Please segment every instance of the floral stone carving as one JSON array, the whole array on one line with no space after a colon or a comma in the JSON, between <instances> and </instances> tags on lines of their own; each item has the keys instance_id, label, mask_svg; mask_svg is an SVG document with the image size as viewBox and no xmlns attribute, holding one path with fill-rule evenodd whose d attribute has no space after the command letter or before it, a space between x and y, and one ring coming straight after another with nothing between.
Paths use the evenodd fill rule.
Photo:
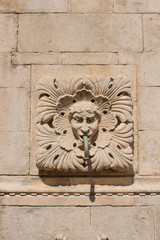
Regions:
<instances>
[{"instance_id":1,"label":"floral stone carving","mask_svg":"<svg viewBox=\"0 0 160 240\"><path fill-rule=\"evenodd\" d=\"M83 172L98 171L104 171L108 169L119 170L123 170L130 167L133 159L132 148L133 138L132 105L130 91L130 83L127 78L123 77L116 79L98 79L92 75L85 78L75 77L66 82L64 79L54 79L50 77L45 77L39 81L37 89L39 98L37 114L37 140L38 144L37 159L37 168L52 171L62 171L66 172L71 171Z\"/></svg>"}]
</instances>

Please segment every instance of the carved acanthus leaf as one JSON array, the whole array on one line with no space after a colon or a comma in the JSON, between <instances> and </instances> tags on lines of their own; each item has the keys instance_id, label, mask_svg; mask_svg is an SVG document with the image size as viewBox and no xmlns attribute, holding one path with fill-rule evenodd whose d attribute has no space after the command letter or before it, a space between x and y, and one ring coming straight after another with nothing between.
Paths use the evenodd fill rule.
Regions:
<instances>
[{"instance_id":1,"label":"carved acanthus leaf","mask_svg":"<svg viewBox=\"0 0 160 240\"><path fill-rule=\"evenodd\" d=\"M41 79L37 88L39 100L37 111L37 141L38 145L37 158L37 165L39 169L69 172L68 171L86 172L95 171L104 171L108 169L121 170L129 168L132 163L133 157L132 151L133 135L132 110L132 104L130 92L131 88L130 83L126 77L122 77L116 80L111 78L107 79L99 79L94 76L88 76L84 78L78 76L70 79L55 79L51 77L46 77ZM84 144L84 137L88 139ZM88 150L88 155L86 155Z\"/></svg>"}]
</instances>

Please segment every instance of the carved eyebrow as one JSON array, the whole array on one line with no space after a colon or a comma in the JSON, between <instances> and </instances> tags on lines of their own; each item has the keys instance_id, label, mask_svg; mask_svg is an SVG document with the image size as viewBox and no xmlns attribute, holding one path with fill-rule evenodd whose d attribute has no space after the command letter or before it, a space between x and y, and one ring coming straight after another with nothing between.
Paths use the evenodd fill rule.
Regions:
<instances>
[{"instance_id":1,"label":"carved eyebrow","mask_svg":"<svg viewBox=\"0 0 160 240\"><path fill-rule=\"evenodd\" d=\"M83 117L79 116L74 116L73 118L77 120L78 120L82 119L83 121Z\"/></svg>"}]
</instances>

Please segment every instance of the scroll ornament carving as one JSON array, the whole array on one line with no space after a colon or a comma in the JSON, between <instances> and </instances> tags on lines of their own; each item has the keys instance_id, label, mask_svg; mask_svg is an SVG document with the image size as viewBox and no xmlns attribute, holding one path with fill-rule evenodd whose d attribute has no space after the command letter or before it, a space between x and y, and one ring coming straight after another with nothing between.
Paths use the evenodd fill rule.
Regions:
<instances>
[{"instance_id":1,"label":"scroll ornament carving","mask_svg":"<svg viewBox=\"0 0 160 240\"><path fill-rule=\"evenodd\" d=\"M94 76L86 77L74 77L68 81L64 79L54 79L50 77L45 77L39 81L37 89L39 98L37 113L37 137L38 149L36 157L37 159L37 168L50 171L77 172L104 171L108 169L119 170L123 170L129 168L132 163L133 157L132 151L133 135L132 110L132 105L130 91L130 83L126 77L121 77L117 79L98 79Z\"/></svg>"}]
</instances>

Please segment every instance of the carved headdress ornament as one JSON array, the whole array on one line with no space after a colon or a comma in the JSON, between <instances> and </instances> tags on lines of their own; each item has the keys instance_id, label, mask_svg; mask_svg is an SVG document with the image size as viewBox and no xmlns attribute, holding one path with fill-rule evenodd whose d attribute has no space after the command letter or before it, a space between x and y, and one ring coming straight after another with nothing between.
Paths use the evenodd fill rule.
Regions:
<instances>
[{"instance_id":1,"label":"carved headdress ornament","mask_svg":"<svg viewBox=\"0 0 160 240\"><path fill-rule=\"evenodd\" d=\"M93 76L89 76L85 78L75 77L67 81L60 79L54 79L50 77L46 77L40 80L37 89L39 97L37 116L37 140L38 144L37 159L37 165L39 169L54 171L53 170L68 172L69 171L87 172L90 171L104 171L107 169L122 170L129 167L132 162L133 157L131 145L133 141L132 106L130 91L130 82L124 77L114 80L113 78L100 80Z\"/></svg>"}]
</instances>

